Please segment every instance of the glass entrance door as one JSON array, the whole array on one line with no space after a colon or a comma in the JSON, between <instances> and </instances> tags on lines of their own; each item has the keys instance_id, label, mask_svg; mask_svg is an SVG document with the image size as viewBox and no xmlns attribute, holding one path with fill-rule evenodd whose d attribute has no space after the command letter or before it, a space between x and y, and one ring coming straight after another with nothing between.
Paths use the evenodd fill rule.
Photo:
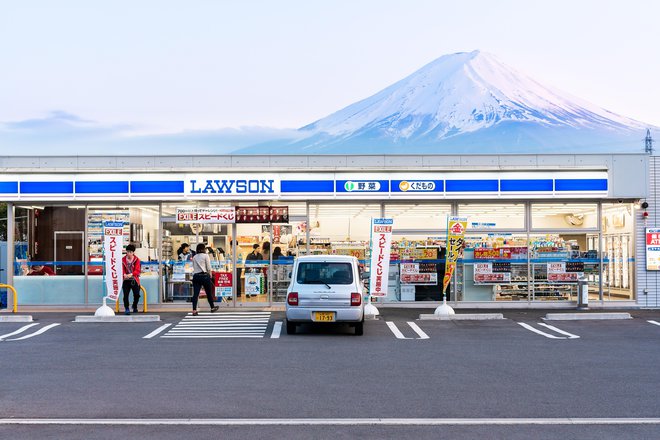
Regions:
<instances>
[{"instance_id":1,"label":"glass entrance door","mask_svg":"<svg viewBox=\"0 0 660 440\"><path fill-rule=\"evenodd\" d=\"M271 246L270 225L265 223L261 224L236 224L236 253L235 257L236 265L236 304L241 306L252 305L264 305L270 303L270 267L272 250Z\"/></svg>"}]
</instances>

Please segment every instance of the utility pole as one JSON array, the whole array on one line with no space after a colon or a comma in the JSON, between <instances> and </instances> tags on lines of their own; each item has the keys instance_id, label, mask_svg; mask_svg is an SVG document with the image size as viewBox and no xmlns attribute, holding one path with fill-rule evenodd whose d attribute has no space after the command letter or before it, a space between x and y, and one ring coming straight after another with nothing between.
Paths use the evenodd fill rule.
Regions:
<instances>
[{"instance_id":1,"label":"utility pole","mask_svg":"<svg viewBox=\"0 0 660 440\"><path fill-rule=\"evenodd\" d=\"M653 153L653 140L651 136L650 129L647 129L647 133L645 139L645 151L648 155Z\"/></svg>"}]
</instances>

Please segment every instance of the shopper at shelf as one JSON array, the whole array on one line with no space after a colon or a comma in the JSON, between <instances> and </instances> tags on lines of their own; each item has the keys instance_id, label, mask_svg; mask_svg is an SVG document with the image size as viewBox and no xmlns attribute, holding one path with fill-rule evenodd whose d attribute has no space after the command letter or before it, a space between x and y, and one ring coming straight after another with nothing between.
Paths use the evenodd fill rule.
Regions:
<instances>
[{"instance_id":1,"label":"shopper at shelf","mask_svg":"<svg viewBox=\"0 0 660 440\"><path fill-rule=\"evenodd\" d=\"M193 277L192 281L193 287L192 310L192 316L198 316L197 306L201 288L204 287L206 294L212 313L217 311L219 307L214 305L214 294L215 288L212 279L212 271L210 259L206 251L206 247L203 243L199 243L196 248L196 255L192 258L193 266Z\"/></svg>"},{"instance_id":2,"label":"shopper at shelf","mask_svg":"<svg viewBox=\"0 0 660 440\"><path fill-rule=\"evenodd\" d=\"M123 282L122 286L123 294L123 301L126 315L130 315L131 312L129 308L129 294L132 289L133 297L132 309L133 313L138 313L138 308L137 308L140 297L140 283L141 263L139 259L135 254L136 247L130 243L126 248L126 255L122 258L123 272Z\"/></svg>"},{"instance_id":3,"label":"shopper at shelf","mask_svg":"<svg viewBox=\"0 0 660 440\"><path fill-rule=\"evenodd\" d=\"M26 274L29 276L53 276L56 274L55 273L50 267L38 264L33 264L29 272Z\"/></svg>"},{"instance_id":4,"label":"shopper at shelf","mask_svg":"<svg viewBox=\"0 0 660 440\"><path fill-rule=\"evenodd\" d=\"M281 258L284 258L284 256L282 253L281 247L277 246L276 246L273 251L272 258L273 261L277 260Z\"/></svg>"}]
</instances>

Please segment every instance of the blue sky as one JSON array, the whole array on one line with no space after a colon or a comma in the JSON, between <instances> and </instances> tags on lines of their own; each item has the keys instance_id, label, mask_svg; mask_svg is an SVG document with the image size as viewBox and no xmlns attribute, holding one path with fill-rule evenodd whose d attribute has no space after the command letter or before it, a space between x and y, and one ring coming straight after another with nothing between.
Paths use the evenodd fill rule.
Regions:
<instances>
[{"instance_id":1,"label":"blue sky","mask_svg":"<svg viewBox=\"0 0 660 440\"><path fill-rule=\"evenodd\" d=\"M0 3L0 135L1 151L9 145L40 147L57 138L73 149L92 143L104 148L116 136L149 135L153 145L191 134L198 138L214 137L217 152L223 152L217 134L234 146L277 135L270 129L299 128L379 91L444 54L479 49L494 54L504 62L542 81L609 110L660 127L660 60L658 54L660 3L644 1L473 1L469 2L364 0L344 1L147 1L6 0Z\"/></svg>"}]
</instances>

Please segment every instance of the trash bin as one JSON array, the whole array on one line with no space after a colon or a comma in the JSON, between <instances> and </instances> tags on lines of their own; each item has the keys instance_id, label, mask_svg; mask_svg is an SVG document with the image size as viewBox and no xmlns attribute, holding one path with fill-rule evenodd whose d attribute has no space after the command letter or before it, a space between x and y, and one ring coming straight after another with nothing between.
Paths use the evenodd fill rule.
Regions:
<instances>
[{"instance_id":1,"label":"trash bin","mask_svg":"<svg viewBox=\"0 0 660 440\"><path fill-rule=\"evenodd\" d=\"M577 309L580 310L584 310L588 309L588 281L585 279L578 280Z\"/></svg>"}]
</instances>

